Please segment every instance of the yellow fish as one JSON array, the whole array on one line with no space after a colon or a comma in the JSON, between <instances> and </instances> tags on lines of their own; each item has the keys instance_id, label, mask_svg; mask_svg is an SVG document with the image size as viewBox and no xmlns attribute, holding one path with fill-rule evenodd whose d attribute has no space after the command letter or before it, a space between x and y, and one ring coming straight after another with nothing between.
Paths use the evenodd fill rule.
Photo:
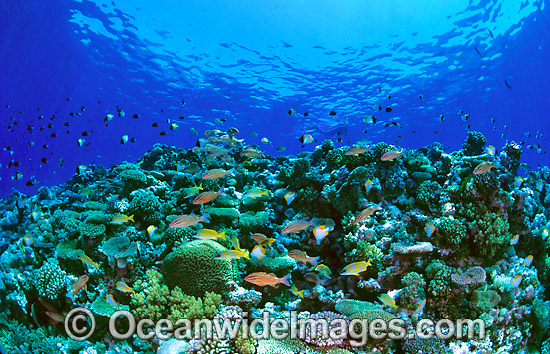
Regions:
<instances>
[{"instance_id":1,"label":"yellow fish","mask_svg":"<svg viewBox=\"0 0 550 354\"><path fill-rule=\"evenodd\" d=\"M90 257L89 257L83 253L79 257L83 263L87 264L94 267L98 270L99 270L98 263L93 262Z\"/></svg>"},{"instance_id":2,"label":"yellow fish","mask_svg":"<svg viewBox=\"0 0 550 354\"><path fill-rule=\"evenodd\" d=\"M219 238L225 240L225 232L223 232L219 233L214 230L210 229L203 229L205 228L198 230L195 236L195 237L206 240L215 240Z\"/></svg>"},{"instance_id":3,"label":"yellow fish","mask_svg":"<svg viewBox=\"0 0 550 354\"><path fill-rule=\"evenodd\" d=\"M431 222L427 223L424 229L427 235L427 237L431 237L436 228L435 227L433 223L434 222Z\"/></svg>"},{"instance_id":4,"label":"yellow fish","mask_svg":"<svg viewBox=\"0 0 550 354\"><path fill-rule=\"evenodd\" d=\"M367 270L368 266L371 266L371 259L367 260L369 261L365 261L355 262L350 264L345 267L344 268L340 274L343 275L358 275L363 272Z\"/></svg>"},{"instance_id":5,"label":"yellow fish","mask_svg":"<svg viewBox=\"0 0 550 354\"><path fill-rule=\"evenodd\" d=\"M107 296L106 294L106 300L111 306L115 307L119 305L119 304L114 298L112 294L108 294Z\"/></svg>"},{"instance_id":6,"label":"yellow fish","mask_svg":"<svg viewBox=\"0 0 550 354\"><path fill-rule=\"evenodd\" d=\"M33 240L31 236L27 234L28 235L25 235L21 241L21 246L23 251L25 252L25 247L28 247L32 245L33 244Z\"/></svg>"},{"instance_id":7,"label":"yellow fish","mask_svg":"<svg viewBox=\"0 0 550 354\"><path fill-rule=\"evenodd\" d=\"M153 225L150 225L147 229L147 233L149 237L149 238L153 237L155 232L157 228Z\"/></svg>"},{"instance_id":8,"label":"yellow fish","mask_svg":"<svg viewBox=\"0 0 550 354\"><path fill-rule=\"evenodd\" d=\"M331 270L325 265L324 264L320 264L314 269L317 271L324 276L324 277L329 278L332 276Z\"/></svg>"},{"instance_id":9,"label":"yellow fish","mask_svg":"<svg viewBox=\"0 0 550 354\"><path fill-rule=\"evenodd\" d=\"M248 259L250 258L248 250L228 250L220 253L220 254L216 259L230 260L244 258Z\"/></svg>"},{"instance_id":10,"label":"yellow fish","mask_svg":"<svg viewBox=\"0 0 550 354\"><path fill-rule=\"evenodd\" d=\"M378 298L382 303L395 310L399 307L395 304L395 300L389 295L387 294L383 294L378 297Z\"/></svg>"},{"instance_id":11,"label":"yellow fish","mask_svg":"<svg viewBox=\"0 0 550 354\"><path fill-rule=\"evenodd\" d=\"M298 296L303 299L304 297L304 290L299 291L295 285L293 284L291 288L289 290L291 293L297 296Z\"/></svg>"},{"instance_id":12,"label":"yellow fish","mask_svg":"<svg viewBox=\"0 0 550 354\"><path fill-rule=\"evenodd\" d=\"M127 222L130 221L134 222L134 218L133 220L134 215L128 216L127 216L123 214L114 215L110 222L112 224L122 224Z\"/></svg>"},{"instance_id":13,"label":"yellow fish","mask_svg":"<svg viewBox=\"0 0 550 354\"><path fill-rule=\"evenodd\" d=\"M372 187L373 182L370 179L365 182L365 187L366 193L369 193Z\"/></svg>"},{"instance_id":14,"label":"yellow fish","mask_svg":"<svg viewBox=\"0 0 550 354\"><path fill-rule=\"evenodd\" d=\"M254 199L263 197L264 196L269 197L269 190L264 189L260 188L251 188L244 193L244 196L250 198Z\"/></svg>"},{"instance_id":15,"label":"yellow fish","mask_svg":"<svg viewBox=\"0 0 550 354\"><path fill-rule=\"evenodd\" d=\"M118 283L117 281L115 288L120 291L126 293L131 293L135 294L135 291L129 286L124 282L120 281Z\"/></svg>"},{"instance_id":16,"label":"yellow fish","mask_svg":"<svg viewBox=\"0 0 550 354\"><path fill-rule=\"evenodd\" d=\"M295 198L295 193L293 192L289 192L285 194L284 198L287 204L288 205L292 203Z\"/></svg>"},{"instance_id":17,"label":"yellow fish","mask_svg":"<svg viewBox=\"0 0 550 354\"><path fill-rule=\"evenodd\" d=\"M186 198L197 195L202 190L203 190L202 186L202 182L199 186L190 187L182 189L182 191L185 197Z\"/></svg>"}]
</instances>

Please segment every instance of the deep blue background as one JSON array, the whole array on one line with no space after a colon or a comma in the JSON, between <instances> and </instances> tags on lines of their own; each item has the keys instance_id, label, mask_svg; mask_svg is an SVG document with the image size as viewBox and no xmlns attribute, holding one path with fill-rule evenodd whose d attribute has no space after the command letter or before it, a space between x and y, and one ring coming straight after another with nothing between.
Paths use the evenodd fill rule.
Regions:
<instances>
[{"instance_id":1,"label":"deep blue background","mask_svg":"<svg viewBox=\"0 0 550 354\"><path fill-rule=\"evenodd\" d=\"M80 164L109 164L135 160L157 142L191 148L205 129L238 127L247 142L260 144L269 154L281 154L274 149L285 145L288 154L302 151L298 138L309 132L319 141L337 136L319 134L315 127L346 122L343 145L362 139L391 142L411 149L438 141L451 150L459 149L466 136L467 124L485 134L489 143L500 149L507 140L524 141L524 160L534 168L548 161L550 129L549 32L548 1L471 1L466 7L453 1L380 4L362 1L318 2L313 6L307 1L280 2L184 1L116 1L81 1L1 1L0 6L0 135L3 149L9 145L14 153L0 151L1 196L15 188L28 194L35 190L24 185L33 176L42 186L63 183ZM106 127L102 120L108 112L116 115L117 105L126 112L126 118L116 118ZM379 120L373 127L363 123L363 117L373 113ZM77 147L77 141L83 131L90 133L85 139L89 146ZM119 144L123 134L136 138L136 143ZM310 113L308 117L287 115L289 109ZM53 128L39 131L54 113ZM393 108L391 113L376 111L375 104ZM180 129L170 133L168 120L179 123ZM7 168L9 160L21 162L20 168ZM86 107L81 116L70 117L69 113L80 111L81 106ZM23 174L22 181L11 180L17 170ZM263 136L273 141L270 147L259 142ZM466 123L459 113L459 109L471 115ZM226 118L222 126L215 125L215 118ZM384 124L396 121L402 128ZM526 148L538 143L541 150ZM197 129L199 136L190 133L190 128ZM328 116L331 109L339 115ZM141 119L130 118L136 112ZM506 79L513 89L505 87ZM305 147L312 151L314 144Z\"/></svg>"}]
</instances>

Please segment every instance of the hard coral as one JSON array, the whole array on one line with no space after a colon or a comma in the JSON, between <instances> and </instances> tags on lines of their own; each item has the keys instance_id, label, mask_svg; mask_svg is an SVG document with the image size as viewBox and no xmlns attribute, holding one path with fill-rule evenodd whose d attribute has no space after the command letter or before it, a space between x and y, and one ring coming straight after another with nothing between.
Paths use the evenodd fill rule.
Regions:
<instances>
[{"instance_id":1,"label":"hard coral","mask_svg":"<svg viewBox=\"0 0 550 354\"><path fill-rule=\"evenodd\" d=\"M160 211L162 206L157 196L154 195L150 190L140 189L130 193L130 203L127 212L128 215L134 215L134 219L142 221L146 225L158 225L163 217L162 213Z\"/></svg>"},{"instance_id":2,"label":"hard coral","mask_svg":"<svg viewBox=\"0 0 550 354\"><path fill-rule=\"evenodd\" d=\"M205 292L209 291L221 294L226 293L230 288L228 283L231 281L240 281L240 276L236 262L223 259L217 259L220 253L228 249L215 242L207 240L198 240L183 244L167 256L164 261L162 267L162 271L167 285L171 288L178 286L188 295L199 296L204 296Z\"/></svg>"}]
</instances>

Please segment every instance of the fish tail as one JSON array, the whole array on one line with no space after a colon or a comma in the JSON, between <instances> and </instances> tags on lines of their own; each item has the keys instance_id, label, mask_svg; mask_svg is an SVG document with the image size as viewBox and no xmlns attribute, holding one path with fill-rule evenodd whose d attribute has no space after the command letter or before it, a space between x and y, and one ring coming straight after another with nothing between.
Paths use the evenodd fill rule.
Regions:
<instances>
[{"instance_id":1,"label":"fish tail","mask_svg":"<svg viewBox=\"0 0 550 354\"><path fill-rule=\"evenodd\" d=\"M318 266L318 262L320 258L319 256L315 257L312 257L312 260L311 262L315 268L316 267Z\"/></svg>"},{"instance_id":2,"label":"fish tail","mask_svg":"<svg viewBox=\"0 0 550 354\"><path fill-rule=\"evenodd\" d=\"M298 294L303 300L304 296L304 290L300 291L297 291Z\"/></svg>"},{"instance_id":3,"label":"fish tail","mask_svg":"<svg viewBox=\"0 0 550 354\"><path fill-rule=\"evenodd\" d=\"M222 232L217 235L221 238L221 239L226 240L225 233L225 231Z\"/></svg>"},{"instance_id":4,"label":"fish tail","mask_svg":"<svg viewBox=\"0 0 550 354\"><path fill-rule=\"evenodd\" d=\"M210 215L208 213L204 213L200 218L200 220L206 223L210 223Z\"/></svg>"},{"instance_id":5,"label":"fish tail","mask_svg":"<svg viewBox=\"0 0 550 354\"><path fill-rule=\"evenodd\" d=\"M290 273L286 275L282 278L281 279L283 284L284 284L290 287L291 285L291 275ZM302 290L302 296L300 297L303 297L303 292Z\"/></svg>"},{"instance_id":6,"label":"fish tail","mask_svg":"<svg viewBox=\"0 0 550 354\"><path fill-rule=\"evenodd\" d=\"M131 217L130 215L128 219L133 222L135 222L134 219L134 215L131 215Z\"/></svg>"}]
</instances>

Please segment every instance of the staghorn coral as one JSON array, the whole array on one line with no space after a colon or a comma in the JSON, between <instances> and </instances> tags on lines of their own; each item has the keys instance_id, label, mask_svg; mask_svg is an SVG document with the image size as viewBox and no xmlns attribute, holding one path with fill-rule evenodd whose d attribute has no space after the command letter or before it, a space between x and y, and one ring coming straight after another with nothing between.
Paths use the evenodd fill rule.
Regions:
<instances>
[{"instance_id":1,"label":"staghorn coral","mask_svg":"<svg viewBox=\"0 0 550 354\"><path fill-rule=\"evenodd\" d=\"M201 296L207 291L223 294L229 290L229 281L240 281L236 262L217 258L221 252L228 249L215 242L207 240L198 240L183 244L167 256L164 261L162 267L162 272L166 280L166 284L171 288L178 286L188 295Z\"/></svg>"},{"instance_id":2,"label":"staghorn coral","mask_svg":"<svg viewBox=\"0 0 550 354\"><path fill-rule=\"evenodd\" d=\"M460 245L463 240L467 237L467 229L462 220L450 216L440 218L440 222L437 229L436 235L439 245L446 246L453 246Z\"/></svg>"}]
</instances>

